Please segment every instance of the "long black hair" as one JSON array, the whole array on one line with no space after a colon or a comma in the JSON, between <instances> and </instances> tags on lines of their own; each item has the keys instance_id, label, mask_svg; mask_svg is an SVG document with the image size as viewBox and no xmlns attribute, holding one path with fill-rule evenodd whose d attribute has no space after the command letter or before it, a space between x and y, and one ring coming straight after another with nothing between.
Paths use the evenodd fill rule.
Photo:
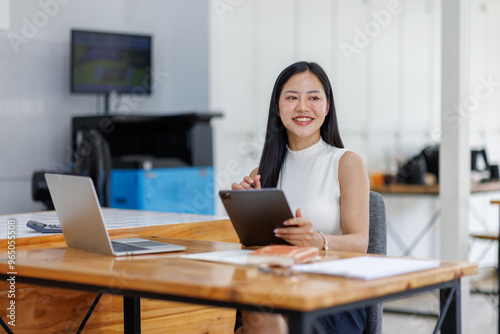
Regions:
<instances>
[{"instance_id":1,"label":"long black hair","mask_svg":"<svg viewBox=\"0 0 500 334\"><path fill-rule=\"evenodd\" d=\"M340 136L334 102L332 88L328 77L322 68L318 64L311 62L300 61L289 66L282 71L277 78L273 89L270 103L266 135L263 151L259 165L260 180L262 187L276 187L278 182L279 176L287 151L286 147L288 140L286 130L278 114L278 110L279 100L282 89L285 84L293 75L308 71L314 74L321 82L325 92L329 105L329 109L324 121L320 129L320 134L324 141L329 144L336 147L342 148L344 147Z\"/></svg>"}]
</instances>

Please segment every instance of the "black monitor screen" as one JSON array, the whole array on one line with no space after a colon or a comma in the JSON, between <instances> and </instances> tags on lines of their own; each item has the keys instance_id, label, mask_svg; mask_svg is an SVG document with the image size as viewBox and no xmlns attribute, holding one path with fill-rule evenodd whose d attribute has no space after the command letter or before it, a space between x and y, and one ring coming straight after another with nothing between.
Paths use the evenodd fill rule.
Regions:
<instances>
[{"instance_id":1,"label":"black monitor screen","mask_svg":"<svg viewBox=\"0 0 500 334\"><path fill-rule=\"evenodd\" d=\"M71 30L71 92L108 93L115 91L119 93L128 93L151 94L151 48L152 40L151 36L144 35L121 34L76 30Z\"/></svg>"}]
</instances>

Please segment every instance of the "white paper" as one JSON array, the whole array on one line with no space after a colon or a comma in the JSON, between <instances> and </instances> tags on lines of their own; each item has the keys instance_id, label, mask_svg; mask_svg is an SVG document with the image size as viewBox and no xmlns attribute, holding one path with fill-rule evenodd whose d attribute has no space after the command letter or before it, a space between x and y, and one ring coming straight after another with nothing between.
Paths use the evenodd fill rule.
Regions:
<instances>
[{"instance_id":1,"label":"white paper","mask_svg":"<svg viewBox=\"0 0 500 334\"><path fill-rule=\"evenodd\" d=\"M440 265L440 261L428 260L423 260L404 258L378 257L363 256L344 259L296 265L292 266L292 270L306 273L310 273L331 275L342 276L367 280L375 279L413 272L423 270L435 268Z\"/></svg>"},{"instance_id":2,"label":"white paper","mask_svg":"<svg viewBox=\"0 0 500 334\"><path fill-rule=\"evenodd\" d=\"M230 264L247 265L247 256L253 250L225 250L223 251L219 251L200 253L189 254L179 256L182 258L196 260L215 262L230 263Z\"/></svg>"}]
</instances>

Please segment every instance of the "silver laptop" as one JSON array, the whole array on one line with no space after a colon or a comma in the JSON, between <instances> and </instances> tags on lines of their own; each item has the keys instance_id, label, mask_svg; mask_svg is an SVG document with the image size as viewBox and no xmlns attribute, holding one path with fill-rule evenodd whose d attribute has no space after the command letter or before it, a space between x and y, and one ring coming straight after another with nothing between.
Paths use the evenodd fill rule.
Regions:
<instances>
[{"instance_id":1,"label":"silver laptop","mask_svg":"<svg viewBox=\"0 0 500 334\"><path fill-rule=\"evenodd\" d=\"M138 238L121 239L111 241L108 234L97 195L91 178L83 176L75 176L56 174L45 174L50 194L56 210L64 237L68 246L102 254L117 256L178 251L183 251L187 247L159 242Z\"/></svg>"}]
</instances>

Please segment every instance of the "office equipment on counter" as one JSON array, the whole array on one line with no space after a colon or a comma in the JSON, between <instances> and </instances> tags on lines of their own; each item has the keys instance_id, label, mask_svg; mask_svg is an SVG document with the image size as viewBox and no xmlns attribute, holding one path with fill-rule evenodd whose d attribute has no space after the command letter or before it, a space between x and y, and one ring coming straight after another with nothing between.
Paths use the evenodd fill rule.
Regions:
<instances>
[{"instance_id":1,"label":"office equipment on counter","mask_svg":"<svg viewBox=\"0 0 500 334\"><path fill-rule=\"evenodd\" d=\"M80 116L72 118L72 165L67 165L67 174L74 174L91 176L102 207L213 215L215 211L213 156L211 118L222 117L222 113L201 113L189 112L166 115L136 115ZM43 202L48 209L54 209L44 178L45 172L63 173L59 171L46 171L40 170L33 173L32 184L32 200Z\"/></svg>"},{"instance_id":2,"label":"office equipment on counter","mask_svg":"<svg viewBox=\"0 0 500 334\"><path fill-rule=\"evenodd\" d=\"M440 183L439 182L439 145L432 145L426 147L418 154L412 157L399 167L397 175L397 182L405 184L416 184L432 186ZM486 148L478 150L471 150L471 175L474 182L491 182L499 179L498 165L493 165L488 162Z\"/></svg>"},{"instance_id":3,"label":"office equipment on counter","mask_svg":"<svg viewBox=\"0 0 500 334\"><path fill-rule=\"evenodd\" d=\"M100 142L105 141L109 147L109 157L111 168L109 185L110 199L109 207L118 208L201 214L215 214L215 200L213 195L214 183L212 133L210 122L214 117L222 117L221 113L203 113L189 112L166 115L138 115L81 116L72 118L72 139L75 162L85 157L80 146L82 134L92 129L100 132Z\"/></svg>"}]
</instances>

